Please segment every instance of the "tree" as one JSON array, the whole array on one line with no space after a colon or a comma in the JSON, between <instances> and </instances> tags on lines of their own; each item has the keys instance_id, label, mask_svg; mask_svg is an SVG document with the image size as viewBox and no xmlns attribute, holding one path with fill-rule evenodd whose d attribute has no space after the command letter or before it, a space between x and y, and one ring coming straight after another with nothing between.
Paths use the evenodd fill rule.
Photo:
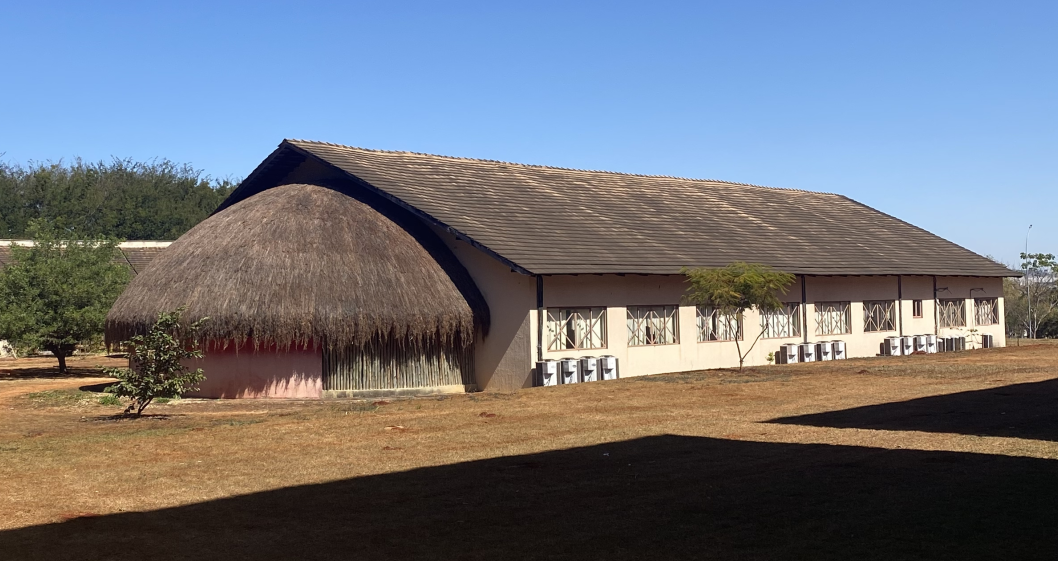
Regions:
<instances>
[{"instance_id":1,"label":"tree","mask_svg":"<svg viewBox=\"0 0 1058 561\"><path fill-rule=\"evenodd\" d=\"M718 309L721 313L738 317L740 322L745 312L753 307L762 313L775 312L784 306L778 295L786 293L795 280L794 275L774 270L764 265L741 262L735 262L723 268L701 269L683 269L690 285L688 289L686 298L689 303L696 305L711 306ZM736 348L739 355L739 367L741 371L746 357L766 330L762 324L760 331L743 354L739 340L740 336L735 338Z\"/></svg>"},{"instance_id":2,"label":"tree","mask_svg":"<svg viewBox=\"0 0 1058 561\"><path fill-rule=\"evenodd\" d=\"M130 368L106 370L107 374L118 379L117 383L107 388L107 391L121 397L129 398L131 402L124 414L134 413L137 417L156 398L175 398L188 391L196 391L198 385L205 377L201 368L192 371L184 365L184 360L202 358L203 354L196 342L197 333L206 318L196 321L185 330L180 330L180 317L185 309L181 308L171 312L162 312L153 326L143 335L137 335L121 344L129 350Z\"/></svg>"},{"instance_id":3,"label":"tree","mask_svg":"<svg viewBox=\"0 0 1058 561\"><path fill-rule=\"evenodd\" d=\"M50 351L58 360L60 373L67 373L66 359L78 346L98 340L102 333L106 314L129 281L129 269L115 260L118 254L116 239L77 240L77 236L60 236L60 230L52 224L41 221L32 221L28 228L34 242L32 247L13 245L11 249L12 262L0 272L0 337L20 346Z\"/></svg>"},{"instance_id":4,"label":"tree","mask_svg":"<svg viewBox=\"0 0 1058 561\"><path fill-rule=\"evenodd\" d=\"M1022 280L1026 301L1026 329L1030 338L1037 339L1041 321L1054 312L1058 310L1058 290L1055 285L1058 277L1058 263L1054 254L1032 253L1020 253L1024 275Z\"/></svg>"}]
</instances>

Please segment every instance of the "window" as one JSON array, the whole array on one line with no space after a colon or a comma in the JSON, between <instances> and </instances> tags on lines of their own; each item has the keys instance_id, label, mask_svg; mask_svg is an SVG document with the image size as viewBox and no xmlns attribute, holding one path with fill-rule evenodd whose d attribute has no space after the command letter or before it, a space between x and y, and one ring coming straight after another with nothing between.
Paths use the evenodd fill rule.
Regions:
<instances>
[{"instance_id":1,"label":"window","mask_svg":"<svg viewBox=\"0 0 1058 561\"><path fill-rule=\"evenodd\" d=\"M730 341L742 339L742 317L731 314L725 314L714 308L701 306L696 306L698 342L715 341Z\"/></svg>"},{"instance_id":2,"label":"window","mask_svg":"<svg viewBox=\"0 0 1058 561\"><path fill-rule=\"evenodd\" d=\"M868 332L891 331L895 330L895 301L866 301L863 303L864 311L864 331Z\"/></svg>"},{"instance_id":3,"label":"window","mask_svg":"<svg viewBox=\"0 0 1058 561\"><path fill-rule=\"evenodd\" d=\"M975 321L976 325L993 325L998 324L998 300L995 298L977 298L975 301Z\"/></svg>"},{"instance_id":4,"label":"window","mask_svg":"<svg viewBox=\"0 0 1058 561\"><path fill-rule=\"evenodd\" d=\"M965 309L964 311L965 300L961 299L942 299L938 301L938 311L939 327L943 328L966 327Z\"/></svg>"},{"instance_id":5,"label":"window","mask_svg":"<svg viewBox=\"0 0 1058 561\"><path fill-rule=\"evenodd\" d=\"M633 346L678 344L678 306L629 306L627 310L628 345Z\"/></svg>"},{"instance_id":6,"label":"window","mask_svg":"<svg viewBox=\"0 0 1058 561\"><path fill-rule=\"evenodd\" d=\"M923 300L912 300L913 314L913 318L923 318Z\"/></svg>"},{"instance_id":7,"label":"window","mask_svg":"<svg viewBox=\"0 0 1058 561\"><path fill-rule=\"evenodd\" d=\"M782 308L773 312L766 312L761 314L762 338L778 338L799 337L801 334L801 309L799 303L785 303Z\"/></svg>"},{"instance_id":8,"label":"window","mask_svg":"<svg viewBox=\"0 0 1058 561\"><path fill-rule=\"evenodd\" d=\"M576 308L547 309L548 351L572 349L597 349L606 347L606 309L602 307Z\"/></svg>"},{"instance_id":9,"label":"window","mask_svg":"<svg viewBox=\"0 0 1058 561\"><path fill-rule=\"evenodd\" d=\"M850 302L818 302L815 304L816 314L816 335L850 334L851 330Z\"/></svg>"}]
</instances>

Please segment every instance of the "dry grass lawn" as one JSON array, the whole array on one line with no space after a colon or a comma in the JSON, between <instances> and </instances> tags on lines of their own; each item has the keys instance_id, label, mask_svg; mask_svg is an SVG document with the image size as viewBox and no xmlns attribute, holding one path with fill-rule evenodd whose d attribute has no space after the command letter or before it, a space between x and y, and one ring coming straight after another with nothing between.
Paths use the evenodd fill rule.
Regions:
<instances>
[{"instance_id":1,"label":"dry grass lawn","mask_svg":"<svg viewBox=\"0 0 1058 561\"><path fill-rule=\"evenodd\" d=\"M123 361L94 357L73 359L73 375L55 378L51 360L0 361L0 559L343 559L364 557L406 559L762 559L1055 558L1058 539L1058 345L1038 345L927 356L869 359L656 376L519 392L381 401L233 401L179 400L148 408L149 416L136 420L113 418L121 406L99 404L100 394L78 389L105 383L95 365L119 365Z\"/></svg>"}]
</instances>

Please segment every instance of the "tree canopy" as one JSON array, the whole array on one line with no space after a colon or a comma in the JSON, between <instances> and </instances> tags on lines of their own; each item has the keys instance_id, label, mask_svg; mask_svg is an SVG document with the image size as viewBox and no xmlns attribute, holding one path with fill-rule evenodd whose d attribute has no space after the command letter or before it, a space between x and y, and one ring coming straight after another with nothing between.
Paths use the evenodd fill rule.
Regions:
<instances>
[{"instance_id":1,"label":"tree canopy","mask_svg":"<svg viewBox=\"0 0 1058 561\"><path fill-rule=\"evenodd\" d=\"M689 283L686 298L691 304L714 307L725 314L736 316L741 324L743 313L750 309L756 309L762 313L773 312L784 306L779 296L786 293L795 280L794 275L772 269L764 265L741 262L736 262L722 268L696 269L683 269ZM760 331L745 352L741 351L740 336L734 339L739 356L739 368L741 369L745 358L764 332L763 324Z\"/></svg>"},{"instance_id":2,"label":"tree canopy","mask_svg":"<svg viewBox=\"0 0 1058 561\"><path fill-rule=\"evenodd\" d=\"M91 240L62 238L55 226L39 220L29 222L27 230L36 243L33 247L11 246L13 262L0 271L0 339L6 339L23 348L37 348L52 352L59 362L60 372L66 373L65 358L73 353L77 346L98 340L102 333L106 314L129 281L129 268L115 261L117 240L113 238Z\"/></svg>"},{"instance_id":3,"label":"tree canopy","mask_svg":"<svg viewBox=\"0 0 1058 561\"><path fill-rule=\"evenodd\" d=\"M174 240L213 212L235 187L237 182L229 180L214 180L188 165L180 165L167 160L149 162L115 159L110 162L89 163L77 158L71 164L55 163L21 165L0 162L0 238L28 238L30 222L37 219L61 223L71 231L90 238L105 237L140 240Z\"/></svg>"}]
</instances>

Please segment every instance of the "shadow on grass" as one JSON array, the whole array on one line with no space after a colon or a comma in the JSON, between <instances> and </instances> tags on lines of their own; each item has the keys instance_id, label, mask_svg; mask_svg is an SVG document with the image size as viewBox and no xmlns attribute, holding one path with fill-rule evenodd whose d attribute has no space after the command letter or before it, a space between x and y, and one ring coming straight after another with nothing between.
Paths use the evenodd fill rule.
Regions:
<instances>
[{"instance_id":1,"label":"shadow on grass","mask_svg":"<svg viewBox=\"0 0 1058 561\"><path fill-rule=\"evenodd\" d=\"M61 375L57 366L51 367L29 367L7 368L0 367L0 380L25 379L43 378L44 379L61 379L94 378L107 377L100 368L92 367L69 367L67 373Z\"/></svg>"},{"instance_id":2,"label":"shadow on grass","mask_svg":"<svg viewBox=\"0 0 1058 561\"><path fill-rule=\"evenodd\" d=\"M0 532L0 550L13 559L608 559L1050 559L1058 549L1058 461L975 454L751 442L675 436L661 436L597 446L465 463L274 490L161 510L73 519L67 522Z\"/></svg>"},{"instance_id":3,"label":"shadow on grass","mask_svg":"<svg viewBox=\"0 0 1058 561\"><path fill-rule=\"evenodd\" d=\"M907 430L1021 438L1039 440L1058 441L1058 379L1010 385L990 389L964 392L807 415L779 418L768 422L825 427L893 430Z\"/></svg>"}]
</instances>

